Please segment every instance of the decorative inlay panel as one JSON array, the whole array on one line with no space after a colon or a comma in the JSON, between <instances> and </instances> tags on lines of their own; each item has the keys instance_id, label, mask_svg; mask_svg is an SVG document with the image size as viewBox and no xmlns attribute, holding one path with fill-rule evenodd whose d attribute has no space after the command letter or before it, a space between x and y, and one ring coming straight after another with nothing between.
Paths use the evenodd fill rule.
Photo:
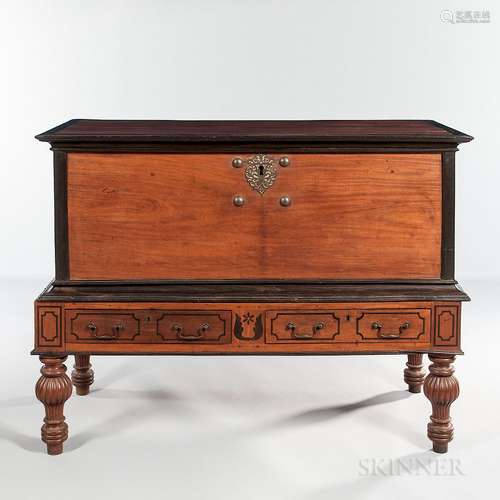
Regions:
<instances>
[{"instance_id":1,"label":"decorative inlay panel","mask_svg":"<svg viewBox=\"0 0 500 500\"><path fill-rule=\"evenodd\" d=\"M459 305L450 305L448 306L435 306L435 313L434 344L436 346L459 346Z\"/></svg>"},{"instance_id":2,"label":"decorative inlay panel","mask_svg":"<svg viewBox=\"0 0 500 500\"><path fill-rule=\"evenodd\" d=\"M61 307L57 306L37 306L37 327L36 329L37 345L41 347L62 347L62 318Z\"/></svg>"},{"instance_id":3,"label":"decorative inlay panel","mask_svg":"<svg viewBox=\"0 0 500 500\"><path fill-rule=\"evenodd\" d=\"M234 329L234 334L237 339L242 340L254 341L259 339L262 337L264 329L262 317L262 313L256 316L249 312L245 312L242 317L236 313Z\"/></svg>"}]
</instances>

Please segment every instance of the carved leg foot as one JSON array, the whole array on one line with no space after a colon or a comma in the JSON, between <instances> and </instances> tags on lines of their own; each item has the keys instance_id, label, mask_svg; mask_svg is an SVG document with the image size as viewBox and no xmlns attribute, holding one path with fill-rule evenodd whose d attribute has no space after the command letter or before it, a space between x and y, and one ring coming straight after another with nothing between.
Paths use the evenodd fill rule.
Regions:
<instances>
[{"instance_id":1,"label":"carved leg foot","mask_svg":"<svg viewBox=\"0 0 500 500\"><path fill-rule=\"evenodd\" d=\"M76 389L76 393L81 396L89 394L90 385L94 382L94 372L90 363L90 355L75 355L75 360L74 369L71 375L72 382Z\"/></svg>"},{"instance_id":2,"label":"carved leg foot","mask_svg":"<svg viewBox=\"0 0 500 500\"><path fill-rule=\"evenodd\" d=\"M420 393L424 381L425 375L423 371L423 354L419 353L409 353L408 356L408 360L406 364L407 367L404 371L404 381L408 384L408 388L409 392L416 393Z\"/></svg>"},{"instance_id":3,"label":"carved leg foot","mask_svg":"<svg viewBox=\"0 0 500 500\"><path fill-rule=\"evenodd\" d=\"M453 376L454 370L452 363L454 362L456 356L445 354L429 354L429 358L432 363L429 368L429 373L425 379L424 384L424 394L430 401L432 405L432 413L428 427L428 437L433 443L433 450L438 453L446 453L448 449L448 444L453 438L453 427L450 416L450 406L459 397L459 385L457 379Z\"/></svg>"},{"instance_id":4,"label":"carved leg foot","mask_svg":"<svg viewBox=\"0 0 500 500\"><path fill-rule=\"evenodd\" d=\"M72 393L72 387L70 379L66 374L66 367L63 363L67 358L67 356L61 356L41 355L40 360L44 365L41 369L41 376L37 382L35 390L36 396L43 404L45 408L45 415L44 423L41 429L41 437L47 446L47 451L49 455L56 455L62 453L63 449L63 442L68 438L68 429L63 412L64 408L64 404L70 397Z\"/></svg>"}]
</instances>

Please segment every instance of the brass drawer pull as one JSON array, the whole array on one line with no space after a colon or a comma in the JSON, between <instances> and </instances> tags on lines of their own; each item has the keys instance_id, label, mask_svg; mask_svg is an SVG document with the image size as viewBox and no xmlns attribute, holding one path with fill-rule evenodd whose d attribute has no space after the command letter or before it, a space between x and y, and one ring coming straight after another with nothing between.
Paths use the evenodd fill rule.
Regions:
<instances>
[{"instance_id":1,"label":"brass drawer pull","mask_svg":"<svg viewBox=\"0 0 500 500\"><path fill-rule=\"evenodd\" d=\"M291 330L291 334L293 338L298 339L312 339L315 333L316 333L321 330L326 326L323 322L316 323L312 328L312 333L300 333L296 332L296 325L292 322L291 322L286 325L286 330Z\"/></svg>"},{"instance_id":2,"label":"brass drawer pull","mask_svg":"<svg viewBox=\"0 0 500 500\"><path fill-rule=\"evenodd\" d=\"M119 323L113 326L111 335L106 334L98 335L99 328L92 321L88 323L87 328L91 333L94 338L100 340L114 340L118 338L120 332L124 329L123 325Z\"/></svg>"},{"instance_id":3,"label":"brass drawer pull","mask_svg":"<svg viewBox=\"0 0 500 500\"><path fill-rule=\"evenodd\" d=\"M176 332L177 338L184 340L192 341L199 340L203 338L205 333L210 329L210 325L208 323L204 323L199 327L197 335L190 335L183 333L184 331L183 327L179 324L176 323L172 325L172 330Z\"/></svg>"},{"instance_id":4,"label":"brass drawer pull","mask_svg":"<svg viewBox=\"0 0 500 500\"><path fill-rule=\"evenodd\" d=\"M379 332L377 334L379 338L388 339L395 339L400 338L400 337L404 331L410 327L410 323L406 321L399 326L399 333L387 334L383 334L382 332L383 326L380 322L376 322L372 323L372 329L376 330Z\"/></svg>"}]
</instances>

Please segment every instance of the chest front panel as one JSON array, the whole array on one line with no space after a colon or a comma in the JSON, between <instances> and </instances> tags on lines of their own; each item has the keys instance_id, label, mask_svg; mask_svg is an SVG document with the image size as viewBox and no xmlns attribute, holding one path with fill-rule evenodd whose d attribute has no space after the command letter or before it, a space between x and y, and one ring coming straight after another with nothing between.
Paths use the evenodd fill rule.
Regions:
<instances>
[{"instance_id":1,"label":"chest front panel","mask_svg":"<svg viewBox=\"0 0 500 500\"><path fill-rule=\"evenodd\" d=\"M257 164L254 172L249 172L251 155L241 155L244 164L239 168L233 167L234 154L111 154L69 153L68 158L68 217L69 277L74 280L206 280L387 279L439 279L441 270L441 211L442 189L441 154L289 154L290 165L282 167L279 163L280 154L270 154L275 172L267 183L260 183L259 177L270 173Z\"/></svg>"}]
</instances>

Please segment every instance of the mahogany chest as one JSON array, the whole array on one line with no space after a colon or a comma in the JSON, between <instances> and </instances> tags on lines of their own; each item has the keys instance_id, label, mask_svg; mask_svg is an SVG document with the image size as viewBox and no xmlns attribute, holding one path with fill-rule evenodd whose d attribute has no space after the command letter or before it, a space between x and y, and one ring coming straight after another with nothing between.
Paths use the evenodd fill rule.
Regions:
<instances>
[{"instance_id":1,"label":"mahogany chest","mask_svg":"<svg viewBox=\"0 0 500 500\"><path fill-rule=\"evenodd\" d=\"M473 138L433 121L152 121L72 120L36 137L50 143L54 156L56 277L35 301L35 350L43 365L35 393L47 410L41 436L50 454L59 454L69 431L62 410L75 385L77 394L87 395L94 376L89 356L104 354L380 354L408 354L404 378L411 393L423 390L433 407L428 433L436 452L445 452L454 432L448 412L459 391L452 364L460 348L461 302L470 299L457 285L454 274L454 175L456 146ZM76 356L70 381L64 363L69 354ZM431 363L427 377L423 369L423 354L428 353Z\"/></svg>"}]
</instances>

